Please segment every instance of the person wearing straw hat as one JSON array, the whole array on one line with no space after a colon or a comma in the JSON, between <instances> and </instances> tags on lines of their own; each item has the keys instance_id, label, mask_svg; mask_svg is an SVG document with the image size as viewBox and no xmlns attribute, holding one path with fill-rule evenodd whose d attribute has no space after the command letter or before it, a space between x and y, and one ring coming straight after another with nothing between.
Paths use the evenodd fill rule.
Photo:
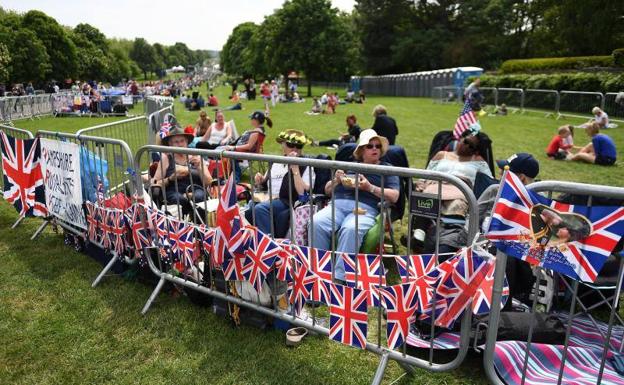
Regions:
<instances>
[{"instance_id":1,"label":"person wearing straw hat","mask_svg":"<svg viewBox=\"0 0 624 385\"><path fill-rule=\"evenodd\" d=\"M155 172L152 184L161 186L165 188L165 198L168 203L174 203L182 206L183 215L191 211L191 200L195 202L200 202L206 200L206 193L205 186L209 186L212 182L212 178L208 169L208 163L201 160L201 157L197 156L183 154L165 153L166 156L161 157ZM183 148L187 148L189 143L194 139L194 128L190 125L187 131L176 125L162 140L163 145L172 147Z\"/></svg>"},{"instance_id":2,"label":"person wearing straw hat","mask_svg":"<svg viewBox=\"0 0 624 385\"><path fill-rule=\"evenodd\" d=\"M372 173L358 174L359 180L355 180L355 173L346 174L343 170L336 170L333 179L327 182L324 190L327 195L334 195L335 221L335 228L338 232L336 250L340 252L357 253L366 233L375 223L379 210L378 205L383 194L385 202L396 203L399 197L400 183L398 176L384 176L383 181L384 185L382 190L382 176ZM361 132L358 144L353 154L357 162L368 165L390 165L380 160L387 151L389 146L388 140L371 129L367 129ZM313 242L313 247L326 250L331 250L333 209L331 204L314 215L313 220L314 233ZM343 281L345 272L342 257L338 254L334 270L336 279ZM358 191L358 201L356 207L356 187Z\"/></svg>"},{"instance_id":3,"label":"person wearing straw hat","mask_svg":"<svg viewBox=\"0 0 624 385\"><path fill-rule=\"evenodd\" d=\"M315 177L312 169L305 166L289 165L277 163L273 163L270 170L264 174L256 173L254 180L256 186L262 186L267 189L270 187L268 201L255 204L250 203L251 210L247 210L245 214L249 222L253 222L255 216L255 224L259 230L266 234L271 234L271 206L273 214L274 237L283 238L287 233L290 220L290 211L299 198L310 191L310 172L313 182ZM281 132L275 140L281 145L283 155L289 157L302 157L304 146L312 142L302 131L290 129ZM271 182L269 187L269 176Z\"/></svg>"}]
</instances>

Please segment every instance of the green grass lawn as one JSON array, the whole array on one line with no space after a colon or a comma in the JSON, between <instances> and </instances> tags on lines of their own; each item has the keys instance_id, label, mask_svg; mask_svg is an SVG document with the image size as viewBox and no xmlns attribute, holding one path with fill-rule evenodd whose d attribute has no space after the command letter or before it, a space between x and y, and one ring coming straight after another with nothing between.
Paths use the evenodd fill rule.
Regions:
<instances>
[{"instance_id":1,"label":"green grass lawn","mask_svg":"<svg viewBox=\"0 0 624 385\"><path fill-rule=\"evenodd\" d=\"M47 229L34 243L28 239L40 222L33 219L26 220L15 230L9 229L17 216L12 207L2 200L0 210L0 384L303 384L359 384L371 382L378 360L378 356L333 343L322 337L308 337L303 345L295 349L284 347L284 334L276 331L261 331L247 327L235 328L206 309L192 305L187 298L161 294L146 317L139 313L153 288L139 282L118 277L108 277L94 290L89 285L101 269L99 264L63 245L61 236ZM436 132L452 127L460 107L456 105L438 105L428 99L369 97L365 105L339 106L337 115L308 116L304 114L311 103L280 105L270 112L275 128L269 129L264 152L277 153L278 146L274 139L281 130L292 128L301 129L317 140L337 137L345 128L344 120L347 114L354 113L364 129L373 123L371 112L375 104L383 103L399 125L398 143L406 148L413 167L424 167L431 139ZM551 161L544 156L545 147L559 125L566 123L579 124L581 120L556 120L535 114L515 115L504 117L486 117L481 120L484 131L492 137L495 156L500 159L521 151L534 153L541 163L541 178L624 186L624 175L621 164L611 168ZM470 355L459 369L449 373L435 373L419 370L414 378L402 377L397 384L487 384L479 355ZM40 129L74 132L81 128L116 120L95 118L44 118L37 120L16 122L16 126L36 131ZM240 133L249 127L247 115L261 107L261 101L244 103L245 110L226 112L226 119L235 119ZM185 111L178 102L175 109L182 125L193 123L199 113ZM404 373L393 361L387 371L383 383L391 383ZM607 131L624 150L624 127ZM215 92L223 104L229 89L219 88ZM583 145L588 139L580 131L576 137L576 145ZM318 153L327 149L309 148L308 153ZM143 111L137 105L136 113Z\"/></svg>"}]
</instances>

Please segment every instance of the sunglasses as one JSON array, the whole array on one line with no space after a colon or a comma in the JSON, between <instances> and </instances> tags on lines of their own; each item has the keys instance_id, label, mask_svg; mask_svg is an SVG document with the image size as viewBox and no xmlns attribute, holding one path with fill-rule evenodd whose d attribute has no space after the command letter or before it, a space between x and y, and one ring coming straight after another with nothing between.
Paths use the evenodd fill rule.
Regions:
<instances>
[{"instance_id":1,"label":"sunglasses","mask_svg":"<svg viewBox=\"0 0 624 385\"><path fill-rule=\"evenodd\" d=\"M303 147L302 145L286 142L284 142L287 147L289 148L293 148L302 149Z\"/></svg>"},{"instance_id":2,"label":"sunglasses","mask_svg":"<svg viewBox=\"0 0 624 385\"><path fill-rule=\"evenodd\" d=\"M365 145L365 148L368 149L374 149L372 148L378 149L382 149L382 145L380 144L375 145L371 144L369 144Z\"/></svg>"}]
</instances>

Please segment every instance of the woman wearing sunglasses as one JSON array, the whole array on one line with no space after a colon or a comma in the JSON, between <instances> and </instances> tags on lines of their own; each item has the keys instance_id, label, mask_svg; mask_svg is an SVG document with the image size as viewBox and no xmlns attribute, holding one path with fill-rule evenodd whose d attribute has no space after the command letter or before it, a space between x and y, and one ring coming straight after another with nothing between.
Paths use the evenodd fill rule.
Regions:
<instances>
[{"instance_id":1,"label":"woman wearing sunglasses","mask_svg":"<svg viewBox=\"0 0 624 385\"><path fill-rule=\"evenodd\" d=\"M336 250L340 252L357 253L366 233L375 223L379 210L378 205L383 194L385 202L395 203L399 197L400 182L398 176L385 176L383 180L384 187L382 192L382 176L375 174L359 174L359 181L355 181L355 174L347 175L343 170L336 170L333 179L327 182L324 190L327 195L334 195L335 215L335 224L333 228L337 231L337 245ZM374 130L368 129L361 132L358 144L353 154L358 163L370 165L390 165L380 160L387 151L389 144L386 138L378 135ZM332 227L332 205L330 204L313 216L314 235L313 247L331 251ZM343 281L345 272L343 260L338 253L334 270L336 279ZM355 199L356 187L358 191L358 201L357 208Z\"/></svg>"},{"instance_id":2,"label":"woman wearing sunglasses","mask_svg":"<svg viewBox=\"0 0 624 385\"><path fill-rule=\"evenodd\" d=\"M246 211L246 218L252 223L255 215L255 224L259 230L266 234L271 234L271 205L273 210L274 237L281 238L285 236L288 230L290 219L290 211L296 201L303 195L310 190L310 171L312 175L312 181L314 181L314 171L304 166L290 165L273 163L270 170L263 174L257 172L254 178L256 186L261 186L268 190L270 188L268 201L263 202L253 205L253 217L251 209ZM287 130L280 133L275 140L281 144L283 155L290 157L303 157L303 147L311 142L303 132L296 130Z\"/></svg>"}]
</instances>

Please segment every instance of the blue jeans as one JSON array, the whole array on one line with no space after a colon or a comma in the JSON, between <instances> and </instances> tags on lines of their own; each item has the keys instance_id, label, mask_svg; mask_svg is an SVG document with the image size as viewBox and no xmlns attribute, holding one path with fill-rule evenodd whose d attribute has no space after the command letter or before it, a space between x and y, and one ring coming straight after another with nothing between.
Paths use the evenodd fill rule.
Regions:
<instances>
[{"instance_id":1,"label":"blue jeans","mask_svg":"<svg viewBox=\"0 0 624 385\"><path fill-rule=\"evenodd\" d=\"M259 230L265 234L271 234L271 205L273 208L273 219L275 234L273 234L273 238L283 238L287 233L290 221L290 207L283 201L279 199L275 199L270 201L258 203L254 203L250 202L248 209L245 213L246 218L251 224L253 221L253 215L255 215L255 225Z\"/></svg>"},{"instance_id":2,"label":"blue jeans","mask_svg":"<svg viewBox=\"0 0 624 385\"><path fill-rule=\"evenodd\" d=\"M335 228L338 232L337 237L337 244L336 251L340 252L357 253L367 232L375 223L378 210L376 207L371 207L360 202L358 207L366 210L366 213L358 216L357 233L357 244L355 235L356 227L355 220L356 216L353 212L355 208L355 200L339 199L335 201ZM313 220L313 247L326 250L331 250L332 230L332 206L331 204L326 207L314 215ZM344 280L345 272L344 263L340 254L337 254L334 269L334 278Z\"/></svg>"}]
</instances>

